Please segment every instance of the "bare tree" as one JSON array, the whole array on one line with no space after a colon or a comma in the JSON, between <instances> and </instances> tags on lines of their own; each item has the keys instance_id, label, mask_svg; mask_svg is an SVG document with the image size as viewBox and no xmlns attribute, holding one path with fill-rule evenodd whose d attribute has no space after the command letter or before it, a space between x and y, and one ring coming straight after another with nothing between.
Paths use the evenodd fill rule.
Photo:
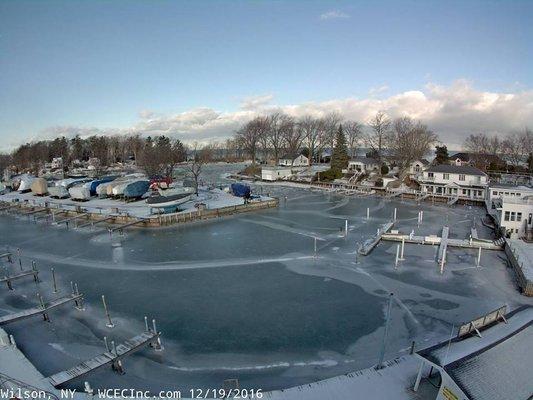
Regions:
<instances>
[{"instance_id":1,"label":"bare tree","mask_svg":"<svg viewBox=\"0 0 533 400\"><path fill-rule=\"evenodd\" d=\"M437 135L433 132L425 125L418 121L415 121L408 117L405 117L394 120L393 129L388 132L383 141L388 150L388 157L401 168L399 170L405 170L414 161L423 158L432 148L438 139Z\"/></svg>"},{"instance_id":2,"label":"bare tree","mask_svg":"<svg viewBox=\"0 0 533 400\"><path fill-rule=\"evenodd\" d=\"M188 171L194 182L195 195L198 195L199 179L201 175L203 169L203 165L211 160L212 154L212 149L209 147L200 147L196 141L192 147L191 151L193 155L192 161L186 167Z\"/></svg>"},{"instance_id":3,"label":"bare tree","mask_svg":"<svg viewBox=\"0 0 533 400\"><path fill-rule=\"evenodd\" d=\"M252 163L255 164L256 160L257 151L260 137L265 131L264 121L262 117L258 117L248 122L243 126L236 132L236 138L238 142L249 155L252 159Z\"/></svg>"},{"instance_id":4,"label":"bare tree","mask_svg":"<svg viewBox=\"0 0 533 400\"><path fill-rule=\"evenodd\" d=\"M282 152L285 145L285 131L292 121L289 116L282 113L275 113L269 116L268 123L268 135L269 145L272 149L274 161L274 164L277 165Z\"/></svg>"},{"instance_id":5,"label":"bare tree","mask_svg":"<svg viewBox=\"0 0 533 400\"><path fill-rule=\"evenodd\" d=\"M322 120L323 137L322 140L323 144L323 148L328 147L333 150L335 144L335 140L338 130L339 126L343 119L341 115L337 112L333 112L326 115Z\"/></svg>"},{"instance_id":6,"label":"bare tree","mask_svg":"<svg viewBox=\"0 0 533 400\"><path fill-rule=\"evenodd\" d=\"M363 125L356 121L347 121L343 124L343 128L346 135L348 148L350 157L352 158L356 156L357 148L363 136Z\"/></svg>"},{"instance_id":7,"label":"bare tree","mask_svg":"<svg viewBox=\"0 0 533 400\"><path fill-rule=\"evenodd\" d=\"M312 165L313 161L315 157L321 141L322 136L321 121L308 115L300 119L297 123L299 128L302 132L304 136L303 140L304 146L306 146L309 152L309 165Z\"/></svg>"},{"instance_id":8,"label":"bare tree","mask_svg":"<svg viewBox=\"0 0 533 400\"><path fill-rule=\"evenodd\" d=\"M379 160L382 156L382 151L384 147L384 140L387 135L390 131L391 125L391 121L384 112L380 111L368 122L369 127L371 128L371 132L365 136L365 141L366 143Z\"/></svg>"},{"instance_id":9,"label":"bare tree","mask_svg":"<svg viewBox=\"0 0 533 400\"><path fill-rule=\"evenodd\" d=\"M305 131L297 124L295 122L291 117L285 120L283 129L284 141L285 142L287 151L291 158L291 166L300 151L305 137Z\"/></svg>"}]
</instances>

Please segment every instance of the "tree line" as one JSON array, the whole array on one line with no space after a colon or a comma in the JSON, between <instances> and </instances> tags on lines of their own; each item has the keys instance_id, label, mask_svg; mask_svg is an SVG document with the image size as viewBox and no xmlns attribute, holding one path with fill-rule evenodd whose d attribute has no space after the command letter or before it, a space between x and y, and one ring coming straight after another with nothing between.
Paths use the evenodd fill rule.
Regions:
<instances>
[{"instance_id":1,"label":"tree line","mask_svg":"<svg viewBox=\"0 0 533 400\"><path fill-rule=\"evenodd\" d=\"M277 113L257 117L244 124L233 136L238 147L242 148L255 164L259 157L264 161L272 161L276 165L285 153L293 158L300 154L307 155L310 165L319 162L325 149L334 150L340 128L350 158L356 156L358 148L365 146L369 150L368 155L380 161L388 160L403 169L413 161L424 157L438 141L438 136L424 124L408 117L399 118L392 120L384 112L379 112L365 124L351 120L344 120L338 113L332 113L320 118L307 115L300 118L295 118L282 113Z\"/></svg>"}]
</instances>

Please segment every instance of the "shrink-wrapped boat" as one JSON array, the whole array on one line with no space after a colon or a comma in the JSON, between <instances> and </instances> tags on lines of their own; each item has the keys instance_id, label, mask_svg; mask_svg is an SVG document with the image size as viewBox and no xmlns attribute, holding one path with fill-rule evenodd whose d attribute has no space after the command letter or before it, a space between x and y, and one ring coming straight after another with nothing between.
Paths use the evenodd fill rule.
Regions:
<instances>
[{"instance_id":1,"label":"shrink-wrapped boat","mask_svg":"<svg viewBox=\"0 0 533 400\"><path fill-rule=\"evenodd\" d=\"M31 191L36 195L43 196L41 195L46 195L48 192L48 181L47 181L43 178L38 178L34 179L31 185Z\"/></svg>"},{"instance_id":2,"label":"shrink-wrapped boat","mask_svg":"<svg viewBox=\"0 0 533 400\"><path fill-rule=\"evenodd\" d=\"M132 181L126 184L123 191L124 198L129 199L134 199L142 197L148 190L150 185L150 181L145 179L139 179L141 180Z\"/></svg>"}]
</instances>

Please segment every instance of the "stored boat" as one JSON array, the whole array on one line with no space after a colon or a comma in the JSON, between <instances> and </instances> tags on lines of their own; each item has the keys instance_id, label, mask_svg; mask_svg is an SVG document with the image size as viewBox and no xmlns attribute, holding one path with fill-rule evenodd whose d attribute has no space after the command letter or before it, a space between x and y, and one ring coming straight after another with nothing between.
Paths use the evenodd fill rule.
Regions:
<instances>
[{"instance_id":1,"label":"stored boat","mask_svg":"<svg viewBox=\"0 0 533 400\"><path fill-rule=\"evenodd\" d=\"M47 194L48 192L48 181L43 178L38 178L34 179L31 185L31 191L36 195L42 196Z\"/></svg>"},{"instance_id":2,"label":"stored boat","mask_svg":"<svg viewBox=\"0 0 533 400\"><path fill-rule=\"evenodd\" d=\"M233 195L238 197L249 198L251 194L251 191L250 186L240 183L232 183L231 186L231 191Z\"/></svg>"},{"instance_id":3,"label":"stored boat","mask_svg":"<svg viewBox=\"0 0 533 400\"><path fill-rule=\"evenodd\" d=\"M166 208L175 207L190 200L191 197L194 192L193 188L184 187L182 188L169 189L164 191L160 190L158 192L154 192L145 202L151 207L158 208Z\"/></svg>"},{"instance_id":4,"label":"stored boat","mask_svg":"<svg viewBox=\"0 0 533 400\"><path fill-rule=\"evenodd\" d=\"M97 194L97 190L99 186L105 183L111 182L113 181L118 177L114 176L110 176L108 177L104 177L100 179L92 181L90 185L90 195L93 196Z\"/></svg>"},{"instance_id":5,"label":"stored boat","mask_svg":"<svg viewBox=\"0 0 533 400\"><path fill-rule=\"evenodd\" d=\"M90 199L91 195L90 192L90 188L91 182L86 182L88 183L81 183L77 185L73 186L68 189L70 196L73 200L86 200Z\"/></svg>"},{"instance_id":6,"label":"stored boat","mask_svg":"<svg viewBox=\"0 0 533 400\"><path fill-rule=\"evenodd\" d=\"M126 185L123 190L123 194L125 199L136 199L142 197L148 190L150 185L150 181L145 179L141 180L137 180L132 182L130 182Z\"/></svg>"},{"instance_id":7,"label":"stored boat","mask_svg":"<svg viewBox=\"0 0 533 400\"><path fill-rule=\"evenodd\" d=\"M18 177L15 179L19 181L17 190L22 193L27 192L31 190L31 185L36 178L33 176L25 174Z\"/></svg>"}]
</instances>

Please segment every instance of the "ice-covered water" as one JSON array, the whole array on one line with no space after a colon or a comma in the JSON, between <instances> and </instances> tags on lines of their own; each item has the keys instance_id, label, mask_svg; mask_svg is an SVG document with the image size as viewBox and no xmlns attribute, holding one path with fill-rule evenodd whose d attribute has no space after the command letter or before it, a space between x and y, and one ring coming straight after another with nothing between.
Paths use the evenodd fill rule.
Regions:
<instances>
[{"instance_id":1,"label":"ice-covered water","mask_svg":"<svg viewBox=\"0 0 533 400\"><path fill-rule=\"evenodd\" d=\"M6 326L21 348L45 376L63 370L103 351L103 336L120 341L142 331L144 314L157 319L165 348L164 352L143 351L124 360L126 375L117 375L105 368L84 378L94 386L135 387L153 390L176 388L219 388L225 378L239 378L241 386L268 389L287 387L375 365L383 332L384 312L389 292L395 293L391 331L387 358L407 352L413 339L419 348L448 337L453 324L468 320L505 303L512 307L532 301L519 295L502 252L484 251L480 268L474 268L477 251L450 249L445 273L440 276L435 258L437 247L406 244L405 260L394 270L395 243L383 242L369 256L356 258L354 250L392 216L395 206L398 210L398 229L410 233L439 234L443 224L449 223L452 237L465 238L474 222L482 238L492 234L478 222L484 212L479 208L437 206L370 197L359 198L312 192L302 189L266 185L254 188L280 197L280 208L184 226L153 230L129 229L124 236L109 236L105 228L77 231L0 215L0 244L21 249L24 266L36 259L43 282L37 285L30 280L14 282L15 291L0 290L0 314L35 306L37 291L48 299L53 298L49 270L55 267L62 294L69 290L71 280L78 282L86 296L87 308L83 313L69 306L51 312L52 324L36 318ZM116 327L111 330L106 327L100 296L105 294ZM209 166L206 181L217 182L228 166ZM424 210L424 223L417 228L418 209ZM350 224L347 238L341 234L346 218ZM317 237L318 257L314 257L314 238ZM366 207L370 208L371 219L366 221Z\"/></svg>"}]
</instances>

